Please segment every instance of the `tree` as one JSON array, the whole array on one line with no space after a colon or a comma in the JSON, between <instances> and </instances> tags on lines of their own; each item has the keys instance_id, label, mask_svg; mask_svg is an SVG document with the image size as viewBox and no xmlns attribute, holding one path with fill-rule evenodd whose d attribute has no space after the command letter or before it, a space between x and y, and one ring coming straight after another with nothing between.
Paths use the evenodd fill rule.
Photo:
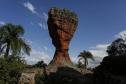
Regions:
<instances>
[{"instance_id":1,"label":"tree","mask_svg":"<svg viewBox=\"0 0 126 84\"><path fill-rule=\"evenodd\" d=\"M47 64L45 63L44 63L43 59L42 61L37 62L34 66L38 68L43 68L43 74L40 73L36 74L35 79L35 84L43 84L43 82L45 82L47 77L46 68Z\"/></svg>"},{"instance_id":2,"label":"tree","mask_svg":"<svg viewBox=\"0 0 126 84\"><path fill-rule=\"evenodd\" d=\"M28 55L30 55L31 48L30 47L25 41L22 37L24 33L24 30L22 26L18 25L8 24L6 24L0 27L0 54L3 53L4 53L6 58L8 58L10 56L15 56L26 53Z\"/></svg>"},{"instance_id":3,"label":"tree","mask_svg":"<svg viewBox=\"0 0 126 84\"><path fill-rule=\"evenodd\" d=\"M87 68L88 63L88 59L90 59L94 60L93 56L91 52L83 50L85 51L79 53L81 54L78 55L79 59L79 64L81 60L83 60L85 69Z\"/></svg>"},{"instance_id":4,"label":"tree","mask_svg":"<svg viewBox=\"0 0 126 84\"><path fill-rule=\"evenodd\" d=\"M18 84L18 81L20 76L22 72L25 67L25 63L24 65L22 58L21 60L21 57L18 57L22 54L26 54L30 55L30 51L31 49L30 47L25 41L22 37L24 33L24 30L22 26L18 25L8 24L4 24L6 25L0 26L0 84Z\"/></svg>"},{"instance_id":5,"label":"tree","mask_svg":"<svg viewBox=\"0 0 126 84\"><path fill-rule=\"evenodd\" d=\"M38 62L33 66L40 68L45 68L47 66L46 62L45 64L43 60Z\"/></svg>"},{"instance_id":6,"label":"tree","mask_svg":"<svg viewBox=\"0 0 126 84\"><path fill-rule=\"evenodd\" d=\"M107 52L109 56L125 56L126 54L126 41L124 39L120 38L119 38L115 40L114 40L111 45L107 47Z\"/></svg>"}]
</instances>

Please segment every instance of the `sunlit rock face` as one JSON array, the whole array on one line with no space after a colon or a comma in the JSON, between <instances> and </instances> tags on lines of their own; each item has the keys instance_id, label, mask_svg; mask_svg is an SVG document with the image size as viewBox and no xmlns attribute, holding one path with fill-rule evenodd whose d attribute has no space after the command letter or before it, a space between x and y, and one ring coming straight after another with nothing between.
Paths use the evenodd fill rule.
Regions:
<instances>
[{"instance_id":1,"label":"sunlit rock face","mask_svg":"<svg viewBox=\"0 0 126 84\"><path fill-rule=\"evenodd\" d=\"M54 45L56 49L53 59L50 63L51 64L72 64L71 60L70 60L68 52L69 48L70 41L72 38L76 29L78 23L78 19L76 14L75 13L70 11L70 10L65 9L61 9L57 8L53 7L55 8L51 8L48 13L48 21L47 21L49 33L52 40L52 44Z\"/></svg>"}]
</instances>

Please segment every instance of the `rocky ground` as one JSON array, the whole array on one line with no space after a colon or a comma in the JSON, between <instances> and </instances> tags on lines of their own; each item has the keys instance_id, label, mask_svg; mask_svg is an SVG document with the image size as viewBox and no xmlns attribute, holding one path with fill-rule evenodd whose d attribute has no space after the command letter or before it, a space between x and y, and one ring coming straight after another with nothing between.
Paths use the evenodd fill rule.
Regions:
<instances>
[{"instance_id":1,"label":"rocky ground","mask_svg":"<svg viewBox=\"0 0 126 84\"><path fill-rule=\"evenodd\" d=\"M59 67L56 72L52 72L48 75L47 80L47 84L126 84L126 57L124 56L114 57L116 56L108 56L104 58L100 65L101 66L96 67L93 71L94 72L92 72L88 70L87 70L83 73L79 70L77 68L69 67Z\"/></svg>"}]
</instances>

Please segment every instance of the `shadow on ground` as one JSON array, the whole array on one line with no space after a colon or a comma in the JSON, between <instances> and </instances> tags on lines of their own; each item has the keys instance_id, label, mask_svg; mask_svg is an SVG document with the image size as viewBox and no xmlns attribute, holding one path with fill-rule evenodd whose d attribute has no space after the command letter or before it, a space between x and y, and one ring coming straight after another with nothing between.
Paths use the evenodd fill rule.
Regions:
<instances>
[{"instance_id":1,"label":"shadow on ground","mask_svg":"<svg viewBox=\"0 0 126 84\"><path fill-rule=\"evenodd\" d=\"M73 68L67 67L59 67L55 73L50 73L46 79L46 83L44 84L126 84L126 56L121 56L117 57L113 56L108 56L104 58L100 65L93 70L93 73L89 73L85 72L88 74L83 74L81 73L77 70Z\"/></svg>"},{"instance_id":2,"label":"shadow on ground","mask_svg":"<svg viewBox=\"0 0 126 84\"><path fill-rule=\"evenodd\" d=\"M45 83L50 84L92 84L93 80L92 82L92 75L90 74L86 74L84 75L76 70L72 68L66 67L61 67L59 68L58 68L57 72L54 73L50 73L50 75L48 75L47 80L47 82Z\"/></svg>"}]
</instances>

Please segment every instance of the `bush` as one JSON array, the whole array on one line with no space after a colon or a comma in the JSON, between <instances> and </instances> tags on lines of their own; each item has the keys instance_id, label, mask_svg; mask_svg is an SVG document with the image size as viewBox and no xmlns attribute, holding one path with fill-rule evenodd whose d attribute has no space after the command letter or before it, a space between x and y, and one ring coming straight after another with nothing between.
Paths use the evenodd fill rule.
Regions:
<instances>
[{"instance_id":1,"label":"bush","mask_svg":"<svg viewBox=\"0 0 126 84\"><path fill-rule=\"evenodd\" d=\"M19 62L19 58L18 60L15 58L11 58L11 61L10 59L0 58L0 84L17 84L20 76L22 72L23 68L24 70L25 65L20 61Z\"/></svg>"},{"instance_id":2,"label":"bush","mask_svg":"<svg viewBox=\"0 0 126 84\"><path fill-rule=\"evenodd\" d=\"M44 81L45 83L45 79L44 75L39 73L40 74L36 74L35 79L35 84L45 84Z\"/></svg>"}]
</instances>

